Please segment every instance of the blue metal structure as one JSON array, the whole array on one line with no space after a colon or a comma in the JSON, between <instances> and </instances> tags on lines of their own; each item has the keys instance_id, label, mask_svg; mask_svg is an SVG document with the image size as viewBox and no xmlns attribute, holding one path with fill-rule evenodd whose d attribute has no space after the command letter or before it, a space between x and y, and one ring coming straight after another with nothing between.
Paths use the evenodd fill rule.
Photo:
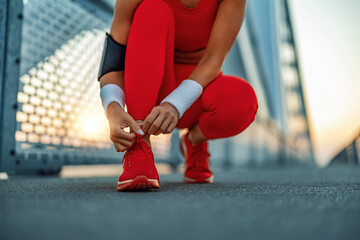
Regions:
<instances>
[{"instance_id":1,"label":"blue metal structure","mask_svg":"<svg viewBox=\"0 0 360 240\"><path fill-rule=\"evenodd\" d=\"M0 172L14 173L15 171L16 158L15 139L16 122L15 120L16 110L18 106L16 98L18 90L17 86L19 81L19 72L21 60L20 55L20 50L21 42L18 40L21 39L21 27L23 19L22 10L22 1L18 0L9 1L5 0L1 0L0 3L0 114L0 167Z\"/></svg>"},{"instance_id":2,"label":"blue metal structure","mask_svg":"<svg viewBox=\"0 0 360 240\"><path fill-rule=\"evenodd\" d=\"M91 0L28 0L20 1L0 0L0 22L2 26L0 32L1 86L1 147L0 172L16 173L53 172L59 171L63 165L78 164L120 163L122 155L115 152L108 135L109 129L99 98L99 88L96 77L102 49L104 32L110 27L114 0L97 1ZM210 142L211 163L222 165L256 166L292 164L314 164L311 142L306 113L306 105L301 84L301 80L289 10L286 0L254 0L248 2L246 18L239 35L223 67L224 73L240 76L248 80L256 91L259 102L259 110L256 120L247 130L235 137ZM156 160L167 162L175 166L181 162L178 151L178 130L171 135L161 135L152 139Z\"/></svg>"},{"instance_id":3,"label":"blue metal structure","mask_svg":"<svg viewBox=\"0 0 360 240\"><path fill-rule=\"evenodd\" d=\"M351 143L350 143L335 156L330 162L329 166L344 165L359 165L360 159L360 131L359 131L357 136L355 137Z\"/></svg>"}]
</instances>

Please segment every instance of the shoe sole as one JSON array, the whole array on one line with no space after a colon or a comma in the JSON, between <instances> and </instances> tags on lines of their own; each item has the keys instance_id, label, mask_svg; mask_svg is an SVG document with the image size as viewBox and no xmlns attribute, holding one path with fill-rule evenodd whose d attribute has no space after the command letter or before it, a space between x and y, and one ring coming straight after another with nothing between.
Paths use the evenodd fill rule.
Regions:
<instances>
[{"instance_id":1,"label":"shoe sole","mask_svg":"<svg viewBox=\"0 0 360 240\"><path fill-rule=\"evenodd\" d=\"M213 183L214 179L214 177L212 176L208 178L200 178L196 179L185 177L183 178L183 182L186 183Z\"/></svg>"},{"instance_id":2,"label":"shoe sole","mask_svg":"<svg viewBox=\"0 0 360 240\"><path fill-rule=\"evenodd\" d=\"M146 190L159 189L160 185L159 186L159 181L156 179L150 179L145 176L137 176L133 179L131 180L121 181L123 182L118 182L117 187L117 191L142 191Z\"/></svg>"}]
</instances>

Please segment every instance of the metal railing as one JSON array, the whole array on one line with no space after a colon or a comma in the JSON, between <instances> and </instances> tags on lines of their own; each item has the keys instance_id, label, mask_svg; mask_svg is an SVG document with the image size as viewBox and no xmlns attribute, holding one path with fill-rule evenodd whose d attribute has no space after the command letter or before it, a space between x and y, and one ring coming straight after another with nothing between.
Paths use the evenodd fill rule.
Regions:
<instances>
[{"instance_id":1,"label":"metal railing","mask_svg":"<svg viewBox=\"0 0 360 240\"><path fill-rule=\"evenodd\" d=\"M345 164L354 165L359 165L360 161L360 133L357 137L341 151L332 159L329 165L331 166L334 165L347 165Z\"/></svg>"},{"instance_id":2,"label":"metal railing","mask_svg":"<svg viewBox=\"0 0 360 240\"><path fill-rule=\"evenodd\" d=\"M2 36L8 36L6 43L12 42L12 49L4 49L7 53L7 57L17 58L17 69L14 65L6 66L14 77L11 83L7 72L2 80L4 91L2 95L2 114L4 126L2 130L2 169L10 173L36 172L40 171L49 173L59 171L62 165L79 164L121 163L122 155L115 151L112 144L109 140L109 127L102 108L99 96L99 85L96 78L103 46L104 34L111 24L112 12L99 8L95 1L77 0L79 1L65 0L60 1L50 0L2 1L9 5L2 12L8 11L10 18L6 19L8 24ZM162 135L152 139L154 152L157 158L174 164L179 161L178 155L171 155L171 135ZM11 25L14 21L11 17L18 18L18 26L12 30ZM15 35L19 37L14 41L10 41ZM17 123L9 128L5 123L11 124ZM18 57L13 56L16 50ZM18 14L11 14L16 10ZM8 103L12 98L12 104ZM10 60L5 63L11 64Z\"/></svg>"},{"instance_id":3,"label":"metal railing","mask_svg":"<svg viewBox=\"0 0 360 240\"><path fill-rule=\"evenodd\" d=\"M84 164L121 163L122 153L117 153L109 139L109 129L99 97L99 86L96 78L103 46L104 32L109 29L112 18L112 9L103 5L103 1L85 0L0 0L0 61L1 83L0 87L1 115L0 123L1 129L1 147L0 172L14 173L57 173L63 165ZM283 164L288 159L294 161L289 151L288 139L278 127L271 115L266 114L267 101L274 101L271 94L266 94L267 89L266 79L262 79L266 74L262 66L265 62L259 59L261 55L252 40L256 38L256 31L252 31L246 23L237 42L233 47L223 67L224 73L238 75L245 78L249 77L259 95L267 95L259 98L259 115L251 126L238 136L209 142L212 163L228 166L236 165L243 166ZM171 135L163 135L152 137L152 144L156 160L176 167L181 161L178 149L179 133L176 129ZM309 149L301 149L306 155Z\"/></svg>"}]
</instances>

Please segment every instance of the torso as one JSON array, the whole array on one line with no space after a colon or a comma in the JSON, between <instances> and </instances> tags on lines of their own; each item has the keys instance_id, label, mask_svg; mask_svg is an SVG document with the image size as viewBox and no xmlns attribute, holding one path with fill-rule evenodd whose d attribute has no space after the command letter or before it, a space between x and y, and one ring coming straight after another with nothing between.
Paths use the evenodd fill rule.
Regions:
<instances>
[{"instance_id":1,"label":"torso","mask_svg":"<svg viewBox=\"0 0 360 240\"><path fill-rule=\"evenodd\" d=\"M189 8L194 8L198 5L201 0L180 0L184 6L188 7Z\"/></svg>"},{"instance_id":2,"label":"torso","mask_svg":"<svg viewBox=\"0 0 360 240\"><path fill-rule=\"evenodd\" d=\"M187 52L195 51L206 47L209 39L210 34L216 14L218 5L219 4L218 0L161 0L166 2L173 11L174 16L175 20L175 50Z\"/></svg>"}]
</instances>

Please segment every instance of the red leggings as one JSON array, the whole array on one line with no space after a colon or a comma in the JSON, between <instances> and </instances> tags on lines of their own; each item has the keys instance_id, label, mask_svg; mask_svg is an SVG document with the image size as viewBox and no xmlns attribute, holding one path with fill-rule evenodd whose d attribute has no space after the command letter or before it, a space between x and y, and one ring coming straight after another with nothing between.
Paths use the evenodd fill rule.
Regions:
<instances>
[{"instance_id":1,"label":"red leggings","mask_svg":"<svg viewBox=\"0 0 360 240\"><path fill-rule=\"evenodd\" d=\"M191 74L196 65L174 63L174 38L175 26L173 13L170 7L162 1L143 1L135 11L128 39L124 74L126 103L129 114L136 120L144 120L154 106L159 105L161 101L185 79ZM207 139L212 139L222 138L237 135L249 126L254 120L258 107L256 95L250 84L242 78L236 76L224 75L221 70L219 75L205 88L202 95L185 113L179 120L177 128L190 128L198 123L201 130Z\"/></svg>"}]
</instances>

